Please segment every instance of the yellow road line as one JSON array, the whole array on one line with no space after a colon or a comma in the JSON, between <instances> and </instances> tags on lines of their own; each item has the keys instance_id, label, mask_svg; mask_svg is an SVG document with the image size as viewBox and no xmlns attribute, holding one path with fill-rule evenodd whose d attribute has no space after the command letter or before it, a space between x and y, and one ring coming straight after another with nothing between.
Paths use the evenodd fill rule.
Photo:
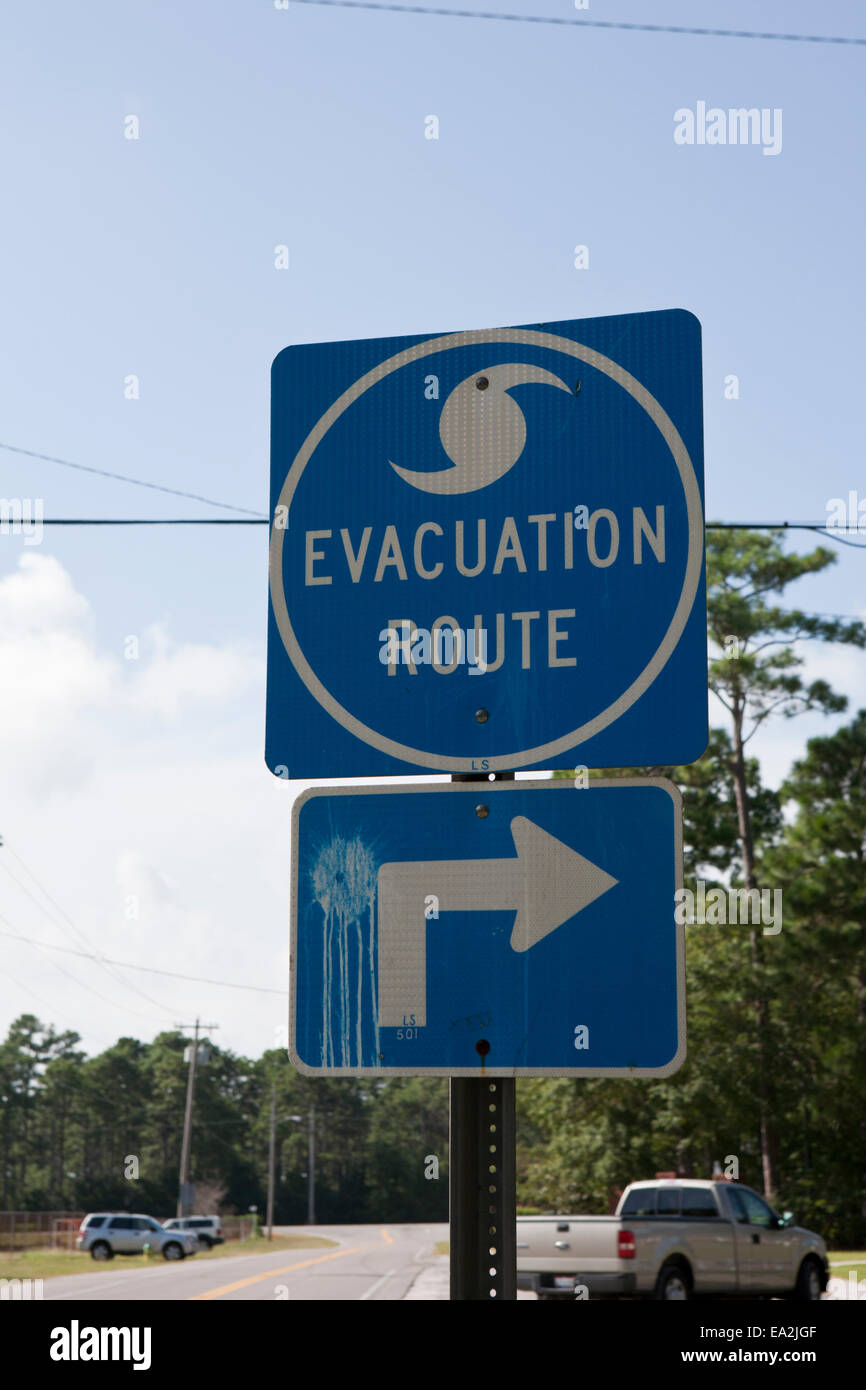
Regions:
<instances>
[{"instance_id":1,"label":"yellow road line","mask_svg":"<svg viewBox=\"0 0 866 1390\"><path fill-rule=\"evenodd\" d=\"M390 1235L385 1228L381 1228L380 1232L382 1236L386 1243L390 1245L394 1243L394 1239Z\"/></svg>"},{"instance_id":2,"label":"yellow road line","mask_svg":"<svg viewBox=\"0 0 866 1390\"><path fill-rule=\"evenodd\" d=\"M185 1301L200 1301L213 1299L234 1291L277 1276L322 1262L343 1257L351 1253L357 1253L370 1247L363 1246L334 1252L275 1269L221 1286L200 1294L192 1296Z\"/></svg>"}]
</instances>

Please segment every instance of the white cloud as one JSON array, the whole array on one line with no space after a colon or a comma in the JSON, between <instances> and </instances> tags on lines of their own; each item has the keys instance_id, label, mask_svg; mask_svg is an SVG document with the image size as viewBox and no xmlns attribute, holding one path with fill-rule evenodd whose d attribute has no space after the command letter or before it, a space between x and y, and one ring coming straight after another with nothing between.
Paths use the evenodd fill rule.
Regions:
<instances>
[{"instance_id":1,"label":"white cloud","mask_svg":"<svg viewBox=\"0 0 866 1390\"><path fill-rule=\"evenodd\" d=\"M101 712L109 705L116 683L115 665L94 650L91 608L55 558L24 553L17 571L0 580L0 757L17 787L42 790L48 785L67 785L80 781L92 766L92 755L76 732L80 717Z\"/></svg>"},{"instance_id":2,"label":"white cloud","mask_svg":"<svg viewBox=\"0 0 866 1390\"><path fill-rule=\"evenodd\" d=\"M145 633L145 651L150 645L155 652L149 663L132 682L128 697L132 708L158 714L167 719L175 719L188 703L208 700L219 703L229 701L255 682L263 690L264 670L263 663L230 647L219 647L188 643L174 644L162 624L153 624Z\"/></svg>"},{"instance_id":3,"label":"white cloud","mask_svg":"<svg viewBox=\"0 0 866 1390\"><path fill-rule=\"evenodd\" d=\"M21 557L18 570L6 576L0 583L0 609L2 613L4 634L35 636L50 633L68 625L79 625L90 619L91 611L86 599L75 590L70 577L54 557L25 553Z\"/></svg>"},{"instance_id":4,"label":"white cloud","mask_svg":"<svg viewBox=\"0 0 866 1390\"><path fill-rule=\"evenodd\" d=\"M125 897L135 898L139 904L163 904L172 902L177 886L156 866L146 861L140 853L133 850L123 850L117 857L115 868L115 878L119 888Z\"/></svg>"},{"instance_id":5,"label":"white cloud","mask_svg":"<svg viewBox=\"0 0 866 1390\"><path fill-rule=\"evenodd\" d=\"M106 655L97 647L93 609L54 557L24 553L16 570L0 580L0 758L20 794L38 795L80 785L92 775L98 758L117 755L106 748L111 739L122 742L126 757L135 746L142 715L150 715L174 723L207 705L221 712L255 682L263 689L263 662L234 647L173 642L163 624L154 623L144 635L142 659L133 662Z\"/></svg>"}]
</instances>

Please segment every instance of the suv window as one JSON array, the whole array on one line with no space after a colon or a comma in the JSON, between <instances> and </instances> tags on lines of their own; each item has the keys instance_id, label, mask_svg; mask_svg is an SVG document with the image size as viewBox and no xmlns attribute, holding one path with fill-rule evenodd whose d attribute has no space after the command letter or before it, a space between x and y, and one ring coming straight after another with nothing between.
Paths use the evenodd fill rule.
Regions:
<instances>
[{"instance_id":1,"label":"suv window","mask_svg":"<svg viewBox=\"0 0 866 1390\"><path fill-rule=\"evenodd\" d=\"M659 1215L678 1216L680 1212L680 1199L681 1193L678 1187L658 1188L658 1200L657 1209Z\"/></svg>"},{"instance_id":2,"label":"suv window","mask_svg":"<svg viewBox=\"0 0 866 1390\"><path fill-rule=\"evenodd\" d=\"M103 1216L95 1216L91 1217L88 1217L83 1224L87 1228L100 1228L104 1223L106 1218Z\"/></svg>"},{"instance_id":3,"label":"suv window","mask_svg":"<svg viewBox=\"0 0 866 1390\"><path fill-rule=\"evenodd\" d=\"M191 1229L204 1228L210 1227L212 1223L206 1219L192 1219L188 1224Z\"/></svg>"},{"instance_id":4,"label":"suv window","mask_svg":"<svg viewBox=\"0 0 866 1390\"><path fill-rule=\"evenodd\" d=\"M135 1229L131 1218L123 1216L118 1216L112 1218L108 1225L109 1229L118 1230L124 1230Z\"/></svg>"},{"instance_id":5,"label":"suv window","mask_svg":"<svg viewBox=\"0 0 866 1390\"><path fill-rule=\"evenodd\" d=\"M654 1187L634 1189L629 1193L619 1215L626 1216L639 1216L654 1215L656 1210L656 1196L658 1189Z\"/></svg>"},{"instance_id":6,"label":"suv window","mask_svg":"<svg viewBox=\"0 0 866 1390\"><path fill-rule=\"evenodd\" d=\"M714 1195L711 1189L685 1186L681 1189L682 1195L682 1217L690 1219L699 1219L714 1218L719 1215Z\"/></svg>"}]
</instances>

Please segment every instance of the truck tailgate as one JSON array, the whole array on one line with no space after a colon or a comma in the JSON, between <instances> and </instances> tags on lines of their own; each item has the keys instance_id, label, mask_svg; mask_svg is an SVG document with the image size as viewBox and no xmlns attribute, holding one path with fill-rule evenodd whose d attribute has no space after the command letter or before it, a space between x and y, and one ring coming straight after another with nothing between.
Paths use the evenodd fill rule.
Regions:
<instances>
[{"instance_id":1,"label":"truck tailgate","mask_svg":"<svg viewBox=\"0 0 866 1390\"><path fill-rule=\"evenodd\" d=\"M546 1217L518 1217L517 1228L517 1271L571 1274L584 1269L604 1274L620 1272L622 1265L617 1253L617 1237L619 1228L624 1224L620 1218L612 1216Z\"/></svg>"}]
</instances>

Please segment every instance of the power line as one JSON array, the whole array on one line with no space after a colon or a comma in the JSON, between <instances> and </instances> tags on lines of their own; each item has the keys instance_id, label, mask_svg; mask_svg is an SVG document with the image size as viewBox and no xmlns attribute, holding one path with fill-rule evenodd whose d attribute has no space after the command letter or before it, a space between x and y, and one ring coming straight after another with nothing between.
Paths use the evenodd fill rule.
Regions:
<instances>
[{"instance_id":1,"label":"power line","mask_svg":"<svg viewBox=\"0 0 866 1390\"><path fill-rule=\"evenodd\" d=\"M162 526L169 525L192 526L196 525L241 526L270 525L269 517L254 517L248 520L241 518L63 518L46 518L41 521L42 526L60 525L65 526ZM836 539L845 544L854 544L837 533L848 532L866 535L862 523L854 523L830 526L828 522L805 522L781 520L768 522L737 521L733 522L705 522L705 530L807 530L825 533L829 539Z\"/></svg>"},{"instance_id":2,"label":"power line","mask_svg":"<svg viewBox=\"0 0 866 1390\"><path fill-rule=\"evenodd\" d=\"M245 517L45 517L38 523L32 521L27 525L212 525L270 525L270 517L261 517L253 515L248 522Z\"/></svg>"},{"instance_id":3,"label":"power line","mask_svg":"<svg viewBox=\"0 0 866 1390\"><path fill-rule=\"evenodd\" d=\"M284 996L288 993L286 989L276 989L194 976L116 960L103 956L33 939L17 933L0 931L0 935L25 942L34 946L41 947L89 959L116 965L126 969L137 970L177 979L203 984ZM8 920L0 917L4 921Z\"/></svg>"},{"instance_id":4,"label":"power line","mask_svg":"<svg viewBox=\"0 0 866 1390\"><path fill-rule=\"evenodd\" d=\"M247 513L245 518L213 518L209 517L175 518L41 518L38 524L42 526L148 526L177 525L184 526L207 525L270 525L270 518L249 508L218 502L203 496L65 460L0 442L0 449L189 499L224 509ZM862 532L859 523L829 526L827 522L743 522L707 522L704 529L800 529L826 532L828 538L860 548L839 534L844 531ZM296 0L296 3L346 4L350 8L388 8L421 13L404 6L391 6L355 3L349 4L349 0ZM513 16L466 12L432 10L428 13L488 18L522 18ZM529 16L525 22L547 22L561 24L587 24L591 22L560 19L544 20ZM598 27L657 28L661 26L612 25L601 21L591 21ZM684 31L689 32L718 32L714 31ZM856 41L866 44L866 39Z\"/></svg>"},{"instance_id":5,"label":"power line","mask_svg":"<svg viewBox=\"0 0 866 1390\"><path fill-rule=\"evenodd\" d=\"M102 1002L116 1008L120 1007L129 1013L134 1013L141 1018L148 1018L149 1016L125 1004L119 1005L117 1001L110 999L91 986L81 981L56 962L49 961L53 968L70 980L80 988L92 994ZM39 949L46 947L50 949L69 951L69 948L51 947L49 943L40 942L22 936L16 938L25 941ZM4 914L0 914L0 920L11 926ZM15 937L16 933L8 932L0 932L4 936Z\"/></svg>"},{"instance_id":6,"label":"power line","mask_svg":"<svg viewBox=\"0 0 866 1390\"><path fill-rule=\"evenodd\" d=\"M17 988L26 992L36 999L43 1007L67 1022L71 1026L71 1030L77 1033L77 1027L74 1021L62 1012L57 1010L55 1005L50 1003L28 985L22 983L7 970L5 963L0 969L0 973L12 982ZM86 1036L95 1037L101 1040L105 1046L111 1046L111 1042L98 1034L89 1034Z\"/></svg>"},{"instance_id":7,"label":"power line","mask_svg":"<svg viewBox=\"0 0 866 1390\"><path fill-rule=\"evenodd\" d=\"M475 19L567 27L675 34L706 37L726 37L743 39L862 46L866 45L866 38L805 34L736 30L701 27L623 22L466 10L455 10L426 6L416 6L373 0L295 0L295 3L324 7L388 12L440 17Z\"/></svg>"},{"instance_id":8,"label":"power line","mask_svg":"<svg viewBox=\"0 0 866 1390\"><path fill-rule=\"evenodd\" d=\"M842 532L851 532L855 534L865 534L862 524L856 523L845 524L841 526L835 523L831 526L826 522L807 523L782 521L773 523L766 522L706 523L706 529L731 530L743 529L758 530L806 530L822 534L829 540L857 549L866 549L866 545L847 538Z\"/></svg>"},{"instance_id":9,"label":"power line","mask_svg":"<svg viewBox=\"0 0 866 1390\"><path fill-rule=\"evenodd\" d=\"M735 522L706 522L707 529L805 529L825 531L850 531L866 533L866 527L861 523L854 522L841 525L825 521L809 522L784 521L760 522L741 521Z\"/></svg>"},{"instance_id":10,"label":"power line","mask_svg":"<svg viewBox=\"0 0 866 1390\"><path fill-rule=\"evenodd\" d=\"M837 543L859 549L865 549L866 545L862 545L838 534L834 534L836 527L831 530L825 530L824 533L827 537ZM859 528L849 528L856 530Z\"/></svg>"},{"instance_id":11,"label":"power line","mask_svg":"<svg viewBox=\"0 0 866 1390\"><path fill-rule=\"evenodd\" d=\"M84 932L80 930L65 911L56 901L24 861L9 844L5 843L4 847L8 855L12 855L21 867L62 920L58 922L38 899L15 875L4 858L0 860L0 865L16 884L39 908L53 925L57 926L68 935L70 929L79 942L89 949L93 959L97 960L113 982L133 991L157 1008L162 1009L163 1005L132 982L126 981L106 964L94 950L93 945Z\"/></svg>"},{"instance_id":12,"label":"power line","mask_svg":"<svg viewBox=\"0 0 866 1390\"><path fill-rule=\"evenodd\" d=\"M247 513L253 517L261 514L247 508L219 502L201 495L176 489L137 478L81 464L0 442L0 449L14 453L115 480L189 499L200 501L212 506L224 509Z\"/></svg>"}]
</instances>

